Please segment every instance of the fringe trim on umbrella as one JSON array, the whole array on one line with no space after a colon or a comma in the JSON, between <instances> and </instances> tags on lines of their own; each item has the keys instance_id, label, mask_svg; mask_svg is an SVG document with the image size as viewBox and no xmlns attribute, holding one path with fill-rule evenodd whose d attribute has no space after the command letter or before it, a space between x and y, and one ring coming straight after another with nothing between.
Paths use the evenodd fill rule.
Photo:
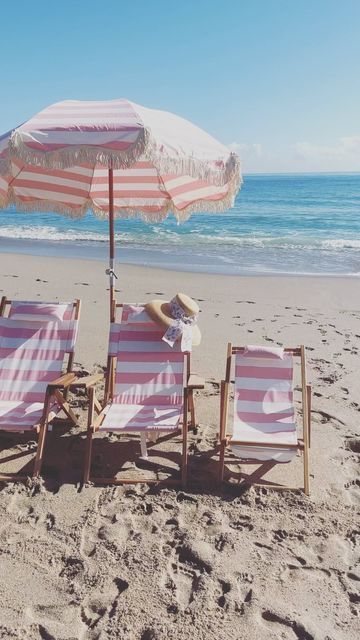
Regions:
<instances>
[{"instance_id":1,"label":"fringe trim on umbrella","mask_svg":"<svg viewBox=\"0 0 360 640\"><path fill-rule=\"evenodd\" d=\"M228 193L225 198L216 201L200 200L190 204L184 209L177 209L173 202L169 199L165 206L156 212L147 212L135 207L128 207L115 209L114 214L114 218L140 218L148 223L163 222L171 212L179 223L188 220L191 214L196 212L205 213L223 213L233 206L235 197L238 189L237 188L233 191ZM101 219L108 219L108 212L96 206L91 200L87 200L81 207L75 209L71 209L64 204L45 200L29 202L25 202L16 196L10 187L8 199L0 203L0 209L15 207L18 211L33 212L55 212L74 219L83 217L87 211L92 210L95 215Z\"/></svg>"},{"instance_id":2,"label":"fringe trim on umbrella","mask_svg":"<svg viewBox=\"0 0 360 640\"><path fill-rule=\"evenodd\" d=\"M218 200L211 201L204 199L193 202L183 209L178 209L170 198L165 206L157 212L144 212L135 207L119 208L114 210L114 218L120 218L139 217L148 223L161 222L166 219L171 212L179 223L187 221L192 213L223 213L233 207L236 195L241 187L242 181L241 174L238 174L228 186L228 190L226 196ZM102 209L98 208L93 202L90 207L96 216L103 219L108 217L108 213Z\"/></svg>"},{"instance_id":3,"label":"fringe trim on umbrella","mask_svg":"<svg viewBox=\"0 0 360 640\"><path fill-rule=\"evenodd\" d=\"M130 167L136 163L144 153L149 141L150 133L146 128L140 129L136 140L127 150L121 151L108 150L103 148L86 145L79 145L68 147L54 151L45 151L30 149L22 139L20 130L15 130L12 135L9 142L9 151L10 157L22 159L23 163L42 167L46 169L66 169L76 165L85 164L95 165L97 164L116 169L125 169Z\"/></svg>"},{"instance_id":4,"label":"fringe trim on umbrella","mask_svg":"<svg viewBox=\"0 0 360 640\"><path fill-rule=\"evenodd\" d=\"M114 213L115 218L126 218L135 217L140 218L149 223L160 222L167 218L171 212L178 222L183 222L189 219L191 213L223 213L233 206L237 192L241 186L242 180L240 172L228 186L227 195L219 200L210 201L205 199L193 202L183 209L177 209L172 200L170 198L161 210L154 212L145 212L136 207L115 208ZM83 217L87 211L92 210L95 215L102 219L108 219L108 212L96 206L92 200L86 200L82 206L74 209L69 208L66 204L59 203L49 200L42 200L25 202L16 196L12 187L9 187L7 198L0 202L0 209L4 209L13 206L20 211L31 212L55 212L74 219Z\"/></svg>"},{"instance_id":5,"label":"fringe trim on umbrella","mask_svg":"<svg viewBox=\"0 0 360 640\"><path fill-rule=\"evenodd\" d=\"M0 175L3 176L7 176L10 172L10 163L8 159L9 158L0 158Z\"/></svg>"},{"instance_id":6,"label":"fringe trim on umbrella","mask_svg":"<svg viewBox=\"0 0 360 640\"><path fill-rule=\"evenodd\" d=\"M219 160L219 167L215 167L215 162L204 161L193 157L171 157L159 149L149 130L143 127L140 131L136 141L127 151L112 151L84 145L75 146L51 152L30 149L23 141L19 130L14 131L9 142L9 152L10 158L0 162L0 173L9 173L9 163L11 156L20 158L25 164L40 166L47 169L64 169L81 164L97 164L116 169L124 169L129 168L140 160L152 162L160 176L165 174L188 175L196 179L202 179L213 185L222 186L233 182L239 186L242 180L241 178L240 159L235 153L231 152L226 162Z\"/></svg>"},{"instance_id":7,"label":"fringe trim on umbrella","mask_svg":"<svg viewBox=\"0 0 360 640\"><path fill-rule=\"evenodd\" d=\"M50 200L42 200L25 202L16 196L15 196L12 188L10 188L8 198L6 202L0 202L0 209L15 208L16 210L30 213L35 212L53 212L58 213L67 217L75 219L83 217L89 209L92 209L92 205L91 201L86 201L82 206L75 209L70 208L64 204L55 202Z\"/></svg>"},{"instance_id":8,"label":"fringe trim on umbrella","mask_svg":"<svg viewBox=\"0 0 360 640\"><path fill-rule=\"evenodd\" d=\"M160 152L154 141L150 138L144 154L144 159L153 163L157 170L160 176L165 174L186 175L190 176L196 179L204 180L209 183L216 186L224 186L229 183L234 182L240 185L242 181L241 175L240 160L236 154L231 152L226 162L220 161L221 167L216 167L214 162L205 161L192 157L169 157L164 152Z\"/></svg>"}]
</instances>

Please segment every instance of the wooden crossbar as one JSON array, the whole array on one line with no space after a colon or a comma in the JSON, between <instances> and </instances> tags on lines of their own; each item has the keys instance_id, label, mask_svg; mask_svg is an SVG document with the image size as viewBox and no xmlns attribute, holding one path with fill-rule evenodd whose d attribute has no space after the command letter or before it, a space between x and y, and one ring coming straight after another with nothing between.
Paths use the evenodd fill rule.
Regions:
<instances>
[{"instance_id":1,"label":"wooden crossbar","mask_svg":"<svg viewBox=\"0 0 360 640\"><path fill-rule=\"evenodd\" d=\"M294 449L303 448L303 445L298 441L295 445L295 443L291 444L281 443L268 442L248 441L244 441L229 439L229 444L233 445L250 446L270 448L275 448Z\"/></svg>"},{"instance_id":2,"label":"wooden crossbar","mask_svg":"<svg viewBox=\"0 0 360 640\"><path fill-rule=\"evenodd\" d=\"M301 356L301 347L294 348L290 347L285 347L283 348L284 352L285 352L294 356ZM231 351L232 354L243 353L246 351L246 347L240 347L232 346Z\"/></svg>"}]
</instances>

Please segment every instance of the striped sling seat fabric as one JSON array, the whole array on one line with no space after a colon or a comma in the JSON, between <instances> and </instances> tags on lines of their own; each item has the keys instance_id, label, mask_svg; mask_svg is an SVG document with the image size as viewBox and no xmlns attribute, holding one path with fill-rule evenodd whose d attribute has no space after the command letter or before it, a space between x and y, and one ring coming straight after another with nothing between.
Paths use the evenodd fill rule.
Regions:
<instances>
[{"instance_id":1,"label":"striped sling seat fabric","mask_svg":"<svg viewBox=\"0 0 360 640\"><path fill-rule=\"evenodd\" d=\"M77 330L77 321L72 319L73 303L63 305L50 303L12 302L8 319L0 316L0 429L11 431L23 431L31 429L40 422L43 411L47 384L61 376L65 354L73 352ZM61 408L53 401L51 408L56 414Z\"/></svg>"},{"instance_id":2,"label":"striped sling seat fabric","mask_svg":"<svg viewBox=\"0 0 360 640\"><path fill-rule=\"evenodd\" d=\"M277 462L289 462L297 452L293 449L276 448L276 443L293 445L297 445L297 437L293 393L293 359L291 354L287 353L282 349L249 346L242 352L236 353L235 362L235 390L233 432L232 439L241 441L244 445L230 445L233 451L239 458L260 461L273 460ZM253 444L246 446L246 441L253 443L269 443L269 447L261 446L257 447Z\"/></svg>"},{"instance_id":3,"label":"striped sling seat fabric","mask_svg":"<svg viewBox=\"0 0 360 640\"><path fill-rule=\"evenodd\" d=\"M111 323L109 354L117 357L115 377L114 395L111 402L104 410L106 416L99 429L106 431L119 430L126 432L160 431L169 432L178 429L182 419L184 379L184 354L176 344L173 349L161 339L165 331L152 321L142 306L125 305L123 309L121 323Z\"/></svg>"}]
</instances>

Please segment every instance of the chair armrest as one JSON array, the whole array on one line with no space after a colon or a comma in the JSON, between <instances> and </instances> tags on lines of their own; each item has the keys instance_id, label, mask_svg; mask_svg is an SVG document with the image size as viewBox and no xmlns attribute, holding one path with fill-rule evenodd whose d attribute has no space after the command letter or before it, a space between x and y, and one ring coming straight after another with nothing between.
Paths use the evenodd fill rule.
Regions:
<instances>
[{"instance_id":1,"label":"chair armrest","mask_svg":"<svg viewBox=\"0 0 360 640\"><path fill-rule=\"evenodd\" d=\"M195 373L193 373L189 375L187 384L187 388L191 390L192 389L203 389L205 385L205 380L199 375Z\"/></svg>"},{"instance_id":2,"label":"chair armrest","mask_svg":"<svg viewBox=\"0 0 360 640\"><path fill-rule=\"evenodd\" d=\"M71 384L71 388L83 388L88 389L88 388L93 386L104 378L104 374L102 373L97 373L99 374L94 374L80 378L75 379Z\"/></svg>"},{"instance_id":3,"label":"chair armrest","mask_svg":"<svg viewBox=\"0 0 360 640\"><path fill-rule=\"evenodd\" d=\"M64 374L58 378L48 384L47 389L49 391L56 390L54 389L61 388L66 388L70 386L76 379L76 374L72 372L71 372Z\"/></svg>"}]
</instances>

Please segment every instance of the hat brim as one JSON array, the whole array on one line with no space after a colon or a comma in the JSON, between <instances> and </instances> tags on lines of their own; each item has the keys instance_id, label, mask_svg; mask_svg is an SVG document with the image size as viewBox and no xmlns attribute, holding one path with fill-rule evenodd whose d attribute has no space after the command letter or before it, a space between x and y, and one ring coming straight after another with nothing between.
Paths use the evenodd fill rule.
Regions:
<instances>
[{"instance_id":1,"label":"hat brim","mask_svg":"<svg viewBox=\"0 0 360 640\"><path fill-rule=\"evenodd\" d=\"M157 323L164 327L165 331L169 326L170 327L174 319L171 314L169 302L165 302L161 300L153 300L145 305L145 309L149 316ZM191 326L192 332L192 346L199 346L201 342L201 333L198 325Z\"/></svg>"}]
</instances>

